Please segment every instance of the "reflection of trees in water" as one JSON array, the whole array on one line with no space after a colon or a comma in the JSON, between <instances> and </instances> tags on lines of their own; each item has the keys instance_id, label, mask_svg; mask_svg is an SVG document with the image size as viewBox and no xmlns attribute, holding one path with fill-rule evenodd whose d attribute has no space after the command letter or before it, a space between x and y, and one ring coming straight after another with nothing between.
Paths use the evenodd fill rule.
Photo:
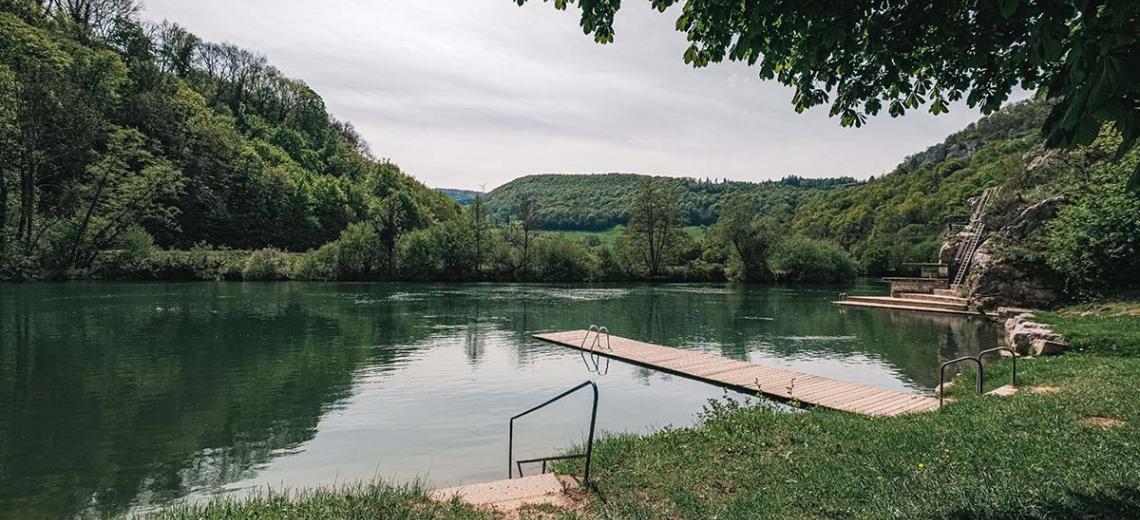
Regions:
<instances>
[{"instance_id":1,"label":"reflection of trees in water","mask_svg":"<svg viewBox=\"0 0 1140 520\"><path fill-rule=\"evenodd\" d=\"M122 513L139 500L159 502L248 477L277 453L295 448L313 438L322 415L350 395L359 369L393 370L414 351L434 345L438 328L462 328L464 350L470 363L479 363L495 333L513 339L519 364L549 346L530 339L531 332L605 325L615 334L671 345L717 344L725 356L744 360L758 345L779 355L843 356L864 353L896 368L903 377L932 387L939 358L949 358L998 341L996 332L983 324L930 314L838 310L825 303L837 290L808 292L749 286L716 287L694 286L433 286L369 284L243 284L109 285L12 285L0 292L0 508L13 517L68 517L92 508L98 514ZM789 336L858 336L859 341L797 341ZM640 368L638 377L647 382L658 373Z\"/></svg>"},{"instance_id":2,"label":"reflection of trees in water","mask_svg":"<svg viewBox=\"0 0 1140 520\"><path fill-rule=\"evenodd\" d=\"M160 502L244 478L278 451L292 449L312 438L322 414L351 393L354 372L365 363L385 367L415 349L399 347L419 329L401 313L401 306L377 306L362 314L351 301L312 301L285 285L201 285L183 286L171 297L169 286L106 286L139 295L107 300L40 300L43 288L30 287L28 298L0 300L0 464L0 508L14 517L69 517L92 507L99 515L123 513L142 495Z\"/></svg>"}]
</instances>

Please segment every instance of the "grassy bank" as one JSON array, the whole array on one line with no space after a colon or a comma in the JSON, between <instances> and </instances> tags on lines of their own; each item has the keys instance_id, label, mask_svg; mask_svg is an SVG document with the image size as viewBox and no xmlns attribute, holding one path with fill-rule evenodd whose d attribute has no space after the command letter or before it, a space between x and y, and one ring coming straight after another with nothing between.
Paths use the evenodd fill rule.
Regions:
<instances>
[{"instance_id":1,"label":"grassy bank","mask_svg":"<svg viewBox=\"0 0 1140 520\"><path fill-rule=\"evenodd\" d=\"M1140 375L1140 303L1113 304L1077 307L1038 316L1069 338L1076 348L1063 356L1021 360L1018 369L1023 392L1008 398L970 396L968 383L957 385L956 402L937 414L877 419L824 410L787 413L725 401L709 406L697 427L665 430L649 436L625 435L607 438L596 445L594 471L598 492L583 511L564 514L570 518L601 518L1124 518L1140 510L1140 400L1136 390ZM454 505L430 505L419 494L381 495L381 505L398 509L378 510L367 492L365 498L313 496L291 503L264 500L169 513L168 518L257 517L275 518L276 511L319 511L341 517L370 515L377 511L403 511L381 517L473 518L471 511ZM992 389L1008 381L1009 360L1000 360L987 365L987 386Z\"/></svg>"},{"instance_id":2,"label":"grassy bank","mask_svg":"<svg viewBox=\"0 0 1140 520\"><path fill-rule=\"evenodd\" d=\"M183 505L167 509L148 517L157 520L246 519L310 519L343 518L397 519L412 520L444 518L458 520L484 520L491 516L463 506L455 501L445 503L433 502L421 485L395 486L376 483L355 485L332 489L319 489L290 493L266 493L254 498L237 500L226 498L199 505Z\"/></svg>"}]
</instances>

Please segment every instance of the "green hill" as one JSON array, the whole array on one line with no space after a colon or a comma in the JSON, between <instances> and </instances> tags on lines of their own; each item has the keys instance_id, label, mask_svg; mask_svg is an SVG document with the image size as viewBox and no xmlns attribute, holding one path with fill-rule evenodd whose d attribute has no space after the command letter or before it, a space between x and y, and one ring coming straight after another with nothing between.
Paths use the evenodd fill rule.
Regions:
<instances>
[{"instance_id":1,"label":"green hill","mask_svg":"<svg viewBox=\"0 0 1140 520\"><path fill-rule=\"evenodd\" d=\"M969 215L968 199L979 195L985 188L1007 182L1024 170L1024 154L1041 146L1039 130L1050 106L1045 102L1030 101L1015 104L984 118L922 152L907 158L890 173L855 186L844 187L815 198L799 208L794 219L795 230L811 237L836 241L854 254L868 272L875 274L897 270L903 262L928 261L936 258L943 234L949 226L966 221Z\"/></svg>"},{"instance_id":2,"label":"green hill","mask_svg":"<svg viewBox=\"0 0 1140 520\"><path fill-rule=\"evenodd\" d=\"M160 247L186 248L199 244L245 249L267 247L301 251L335 240L351 223L369 219L382 197L402 192L419 210L419 224L452 218L459 209L455 203L402 172L395 164L374 158L353 126L330 116L321 97L301 81L287 77L262 56L231 45L206 42L173 23L149 24L116 13L111 3L98 3L86 14L50 3L15 0L0 8L0 252L22 271L35 266L56 272L88 264L99 250L126 247L127 238L150 235Z\"/></svg>"},{"instance_id":3,"label":"green hill","mask_svg":"<svg viewBox=\"0 0 1140 520\"><path fill-rule=\"evenodd\" d=\"M675 184L684 220L688 225L699 226L711 225L718 219L720 202L731 195L745 193L755 198L768 208L784 207L791 211L816 194L858 183L851 178L808 179L791 176L778 181L755 183L748 182L704 180L689 178L655 177L635 174L610 173L606 174L544 174L521 177L496 188L488 194L488 206L492 215L503 222L515 215L520 197L532 197L537 206L537 224L541 229L591 231L605 230L627 222L633 196L639 184L650 179L663 179Z\"/></svg>"}]
</instances>

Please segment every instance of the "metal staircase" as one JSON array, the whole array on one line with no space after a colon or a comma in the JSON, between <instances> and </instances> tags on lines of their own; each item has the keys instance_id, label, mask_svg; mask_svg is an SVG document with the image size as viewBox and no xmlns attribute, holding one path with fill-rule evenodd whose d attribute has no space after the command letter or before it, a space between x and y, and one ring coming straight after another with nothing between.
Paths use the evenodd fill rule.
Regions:
<instances>
[{"instance_id":1,"label":"metal staircase","mask_svg":"<svg viewBox=\"0 0 1140 520\"><path fill-rule=\"evenodd\" d=\"M976 252L981 242L985 229L984 221L982 217L991 198L997 192L997 188L987 188L983 193L976 207L966 228L970 235L963 247L959 249L954 261L958 266L950 289L956 292L965 280Z\"/></svg>"}]
</instances>

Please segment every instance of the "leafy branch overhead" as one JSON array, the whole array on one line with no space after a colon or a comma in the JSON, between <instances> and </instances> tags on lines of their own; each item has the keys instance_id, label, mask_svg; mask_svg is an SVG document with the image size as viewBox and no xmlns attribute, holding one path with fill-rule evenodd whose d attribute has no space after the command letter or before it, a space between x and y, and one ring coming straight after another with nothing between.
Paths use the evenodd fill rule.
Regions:
<instances>
[{"instance_id":1,"label":"leafy branch overhead","mask_svg":"<svg viewBox=\"0 0 1140 520\"><path fill-rule=\"evenodd\" d=\"M690 42L683 61L698 68L727 59L758 66L761 79L774 79L795 89L792 101L797 112L826 103L843 126L863 126L867 116L885 111L896 117L925 105L932 114L944 113L950 103L964 99L969 106L990 113L1001 107L1015 87L1039 91L1058 101L1043 127L1048 146L1070 147L1092 143L1103 124L1110 124L1123 137L1117 156L1134 147L1140 132L1140 3L1133 0L1072 0L1033 2L977 0L957 2L858 0L839 2L806 2L798 0L649 0L654 8L661 12L682 3L676 26ZM611 43L615 37L614 18L622 3L618 0L578 0L582 28L600 43ZM564 9L575 0L553 0L556 9ZM1138 169L1132 184L1140 182Z\"/></svg>"}]
</instances>

